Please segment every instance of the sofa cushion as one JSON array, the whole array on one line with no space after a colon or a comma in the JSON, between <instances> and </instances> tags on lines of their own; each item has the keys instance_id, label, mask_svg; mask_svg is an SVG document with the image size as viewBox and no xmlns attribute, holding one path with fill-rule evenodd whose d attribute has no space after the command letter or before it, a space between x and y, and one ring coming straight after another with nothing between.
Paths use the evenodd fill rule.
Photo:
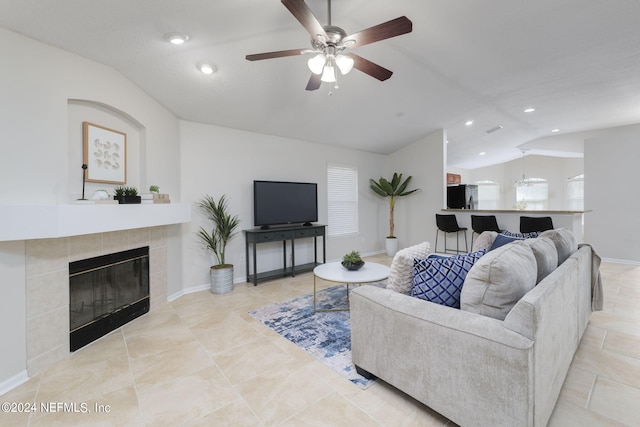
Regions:
<instances>
[{"instance_id":1,"label":"sofa cushion","mask_svg":"<svg viewBox=\"0 0 640 427\"><path fill-rule=\"evenodd\" d=\"M402 249L396 253L392 261L387 282L387 288L400 293L409 294L412 286L413 276L413 262L415 258L426 258L430 251L430 242L424 242L413 246Z\"/></svg>"},{"instance_id":2,"label":"sofa cushion","mask_svg":"<svg viewBox=\"0 0 640 427\"><path fill-rule=\"evenodd\" d=\"M473 244L472 251L475 252L484 249L487 251L489 251L494 241L498 234L497 232L493 231L483 231L478 237Z\"/></svg>"},{"instance_id":3,"label":"sofa cushion","mask_svg":"<svg viewBox=\"0 0 640 427\"><path fill-rule=\"evenodd\" d=\"M467 274L461 293L461 309L467 311L503 320L516 303L530 290L535 287L537 276L537 265L532 249L525 242L517 241L489 252L478 260Z\"/></svg>"},{"instance_id":4,"label":"sofa cushion","mask_svg":"<svg viewBox=\"0 0 640 427\"><path fill-rule=\"evenodd\" d=\"M475 262L485 254L485 250L466 254L461 254L449 257L431 256L425 259L415 259L413 269L414 273L413 278L413 285L411 289L411 296L455 308L460 308L460 292L467 274Z\"/></svg>"},{"instance_id":5,"label":"sofa cushion","mask_svg":"<svg viewBox=\"0 0 640 427\"><path fill-rule=\"evenodd\" d=\"M551 239L547 237L540 237L533 239L525 239L523 242L531 247L537 264L537 275L536 284L538 283L553 271L558 265L558 253L555 245Z\"/></svg>"},{"instance_id":6,"label":"sofa cushion","mask_svg":"<svg viewBox=\"0 0 640 427\"><path fill-rule=\"evenodd\" d=\"M576 239L568 229L562 228L558 228L560 229L548 230L540 234L541 237L547 237L552 240L556 247L558 255L558 265L564 263L578 248Z\"/></svg>"}]
</instances>

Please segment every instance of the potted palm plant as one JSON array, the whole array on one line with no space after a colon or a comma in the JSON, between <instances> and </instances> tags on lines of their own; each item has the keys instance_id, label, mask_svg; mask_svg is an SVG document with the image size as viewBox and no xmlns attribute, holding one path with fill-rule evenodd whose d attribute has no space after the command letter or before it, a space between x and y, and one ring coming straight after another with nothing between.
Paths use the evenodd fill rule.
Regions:
<instances>
[{"instance_id":1,"label":"potted palm plant","mask_svg":"<svg viewBox=\"0 0 640 427\"><path fill-rule=\"evenodd\" d=\"M397 240L394 234L395 225L394 220L394 211L396 198L409 195L419 190L420 189L406 190L409 183L412 177L408 176L403 182L402 178L402 174L394 173L392 178L390 181L382 177L377 180L370 179L370 189L382 197L389 198L389 206L390 210L389 219L389 234L386 239L386 249L387 255L392 256L397 252L398 245Z\"/></svg>"},{"instance_id":2,"label":"potted palm plant","mask_svg":"<svg viewBox=\"0 0 640 427\"><path fill-rule=\"evenodd\" d=\"M225 257L226 245L237 233L240 221L237 215L231 215L228 211L228 201L225 195L222 195L217 202L212 196L206 195L197 204L207 217L213 224L210 231L201 226L197 234L204 246L213 253L217 261L216 265L210 267L211 292L215 294L223 294L233 291L233 264L226 264Z\"/></svg>"}]
</instances>

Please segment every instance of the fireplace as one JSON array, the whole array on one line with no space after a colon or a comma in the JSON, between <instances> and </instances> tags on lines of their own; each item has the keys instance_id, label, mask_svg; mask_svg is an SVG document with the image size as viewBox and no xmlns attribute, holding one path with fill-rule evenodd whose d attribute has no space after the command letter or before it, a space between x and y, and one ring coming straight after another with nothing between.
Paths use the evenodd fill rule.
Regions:
<instances>
[{"instance_id":1,"label":"fireplace","mask_svg":"<svg viewBox=\"0 0 640 427\"><path fill-rule=\"evenodd\" d=\"M81 260L69 263L69 280L70 348L72 352L88 344L149 311L149 246Z\"/></svg>"}]
</instances>

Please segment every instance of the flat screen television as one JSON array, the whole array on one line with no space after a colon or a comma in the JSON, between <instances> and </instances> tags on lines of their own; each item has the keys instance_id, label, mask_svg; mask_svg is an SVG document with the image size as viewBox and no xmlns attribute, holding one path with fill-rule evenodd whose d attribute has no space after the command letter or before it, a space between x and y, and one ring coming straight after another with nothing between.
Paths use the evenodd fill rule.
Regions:
<instances>
[{"instance_id":1,"label":"flat screen television","mask_svg":"<svg viewBox=\"0 0 640 427\"><path fill-rule=\"evenodd\" d=\"M264 228L275 225L298 224L308 225L318 221L317 188L317 183L270 181L262 181L256 180L253 187L254 203L254 225Z\"/></svg>"}]
</instances>

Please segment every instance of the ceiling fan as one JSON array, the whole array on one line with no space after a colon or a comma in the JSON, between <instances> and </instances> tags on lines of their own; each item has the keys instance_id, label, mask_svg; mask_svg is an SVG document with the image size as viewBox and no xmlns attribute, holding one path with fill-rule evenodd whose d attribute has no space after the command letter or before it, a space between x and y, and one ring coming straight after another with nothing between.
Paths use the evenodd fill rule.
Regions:
<instances>
[{"instance_id":1,"label":"ceiling fan","mask_svg":"<svg viewBox=\"0 0 640 427\"><path fill-rule=\"evenodd\" d=\"M349 35L342 28L331 25L331 0L328 0L328 25L322 26L303 0L280 0L286 7L311 35L311 43L312 49L295 49L247 55L245 59L252 61L307 54L317 54L308 60L308 66L312 73L305 90L310 91L317 90L323 82L335 83L337 89L337 68L343 76L354 68L381 81L389 79L393 73L389 70L362 57L352 53L343 53L345 50L369 44L411 32L412 28L412 23L407 17L403 16L363 30Z\"/></svg>"}]
</instances>

